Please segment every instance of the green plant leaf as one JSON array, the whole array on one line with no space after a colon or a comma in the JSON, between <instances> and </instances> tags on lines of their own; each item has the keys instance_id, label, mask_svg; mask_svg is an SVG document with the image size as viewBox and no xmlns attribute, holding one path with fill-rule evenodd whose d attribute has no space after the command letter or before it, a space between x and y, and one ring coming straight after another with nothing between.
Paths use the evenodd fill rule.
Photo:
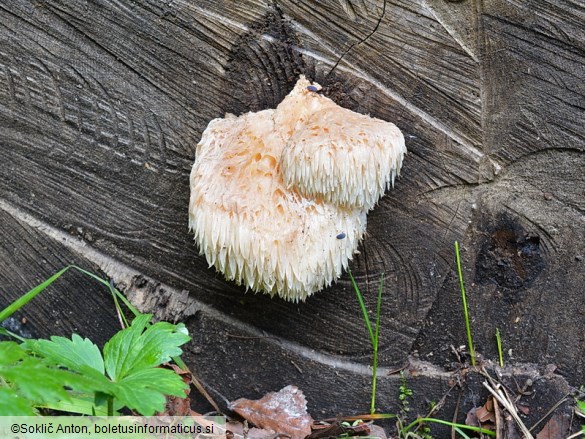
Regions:
<instances>
[{"instance_id":1,"label":"green plant leaf","mask_svg":"<svg viewBox=\"0 0 585 439\"><path fill-rule=\"evenodd\" d=\"M27 352L18 344L12 341L4 341L0 343L0 366L5 365L9 365L14 364L27 356Z\"/></svg>"},{"instance_id":2,"label":"green plant leaf","mask_svg":"<svg viewBox=\"0 0 585 439\"><path fill-rule=\"evenodd\" d=\"M0 376L12 393L12 399L15 395L29 401L29 407L37 406L62 401L70 400L69 390L90 393L101 391L107 393L112 393L111 389L112 385L106 377L94 370L87 367L92 373L83 375L60 367L59 363L53 364L50 360L34 356L20 345L10 341L0 342Z\"/></svg>"},{"instance_id":3,"label":"green plant leaf","mask_svg":"<svg viewBox=\"0 0 585 439\"><path fill-rule=\"evenodd\" d=\"M18 395L14 389L10 388L0 388L0 413L4 416L36 416L37 414L30 402L26 399Z\"/></svg>"},{"instance_id":4,"label":"green plant leaf","mask_svg":"<svg viewBox=\"0 0 585 439\"><path fill-rule=\"evenodd\" d=\"M71 338L53 337L49 340L23 340L21 345L14 342L0 342L0 413L23 415L36 415L35 408L42 407L87 414L104 413L112 414L126 406L146 416L163 410L166 400L165 395L184 396L184 392L188 387L180 376L173 371L156 367L176 356L178 362L182 363L180 346L190 340L186 326L160 322L150 326L151 315L141 315L112 284L76 266L67 266L18 299L0 312L0 322L19 309L48 287L70 268L74 268L99 281L110 289L118 306L117 297L137 316L131 326L117 333L106 344L103 355L94 343L74 333ZM2 329L3 334L13 335Z\"/></svg>"},{"instance_id":5,"label":"green plant leaf","mask_svg":"<svg viewBox=\"0 0 585 439\"><path fill-rule=\"evenodd\" d=\"M108 416L107 406L105 404L97 405L94 397L90 393L86 396L74 395L69 401L61 401L49 404L44 404L39 407L71 413L92 416L92 415L101 416ZM114 410L113 415L115 416L119 416L119 412Z\"/></svg>"},{"instance_id":6,"label":"green plant leaf","mask_svg":"<svg viewBox=\"0 0 585 439\"><path fill-rule=\"evenodd\" d=\"M31 350L36 354L46 358L58 365L66 367L69 369L83 373L87 367L95 370L103 375L105 371L103 358L98 347L87 338L83 339L78 334L73 334L71 340L63 337L52 336L50 340L27 340L22 346Z\"/></svg>"},{"instance_id":7,"label":"green plant leaf","mask_svg":"<svg viewBox=\"0 0 585 439\"><path fill-rule=\"evenodd\" d=\"M185 390L189 387L184 382L181 377L172 370L160 368L150 368L135 372L125 377L119 382L115 383L114 391L117 401L145 416L150 416L157 412L164 410L166 400L165 395L169 395L185 397Z\"/></svg>"},{"instance_id":8,"label":"green plant leaf","mask_svg":"<svg viewBox=\"0 0 585 439\"><path fill-rule=\"evenodd\" d=\"M82 392L92 392L100 390L111 393L110 384L104 376L101 382L91 377L82 375L45 363L40 358L28 357L15 364L6 366L0 365L0 376L16 390L17 394L31 401L35 406L63 400L69 400L69 394L66 388Z\"/></svg>"},{"instance_id":9,"label":"green plant leaf","mask_svg":"<svg viewBox=\"0 0 585 439\"><path fill-rule=\"evenodd\" d=\"M104 345L104 355L105 369L109 377L115 382L119 382L134 372L147 368L151 368L171 360L171 357L181 355L182 351L179 346L189 341L190 337L185 332L184 325L173 325L167 322L158 322L146 328L152 316L147 314L137 316L130 327L118 332Z\"/></svg>"},{"instance_id":10,"label":"green plant leaf","mask_svg":"<svg viewBox=\"0 0 585 439\"><path fill-rule=\"evenodd\" d=\"M139 315L133 321L131 326L115 334L104 346L104 359L105 369L113 384L112 391L117 401L147 417L158 411L162 411L166 402L165 395L184 396L184 392L188 387L174 371L155 367L171 360L171 357L181 355L182 351L179 346L190 340L184 325L174 325L167 322L158 322L148 327L152 315Z\"/></svg>"}]
</instances>

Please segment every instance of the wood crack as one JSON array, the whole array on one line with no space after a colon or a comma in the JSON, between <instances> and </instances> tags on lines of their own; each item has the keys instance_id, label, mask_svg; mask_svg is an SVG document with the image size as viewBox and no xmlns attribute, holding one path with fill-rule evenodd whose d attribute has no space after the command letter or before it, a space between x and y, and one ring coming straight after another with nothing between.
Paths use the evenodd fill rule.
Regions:
<instances>
[{"instance_id":1,"label":"wood crack","mask_svg":"<svg viewBox=\"0 0 585 439\"><path fill-rule=\"evenodd\" d=\"M344 57L355 47L365 43L368 39L372 37L378 29L385 15L386 11L386 6L387 0L384 0L383 3L382 12L374 28L366 37L359 41L354 43L343 53L341 55L325 77L328 78L336 68Z\"/></svg>"}]
</instances>

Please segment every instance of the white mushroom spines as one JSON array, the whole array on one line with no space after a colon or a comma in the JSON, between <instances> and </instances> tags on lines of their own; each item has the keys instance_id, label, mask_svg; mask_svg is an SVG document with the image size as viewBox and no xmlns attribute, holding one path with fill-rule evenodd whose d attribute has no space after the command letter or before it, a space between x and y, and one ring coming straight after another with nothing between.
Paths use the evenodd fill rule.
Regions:
<instances>
[{"instance_id":1,"label":"white mushroom spines","mask_svg":"<svg viewBox=\"0 0 585 439\"><path fill-rule=\"evenodd\" d=\"M340 276L355 252L366 228L366 215L393 180L400 168L405 151L403 135L393 124L361 115L339 107L329 99L307 89L309 82L302 76L293 90L277 108L211 121L202 137L191 174L191 192L189 212L189 223L201 252L205 254L210 266L214 266L227 278L254 290L296 301L301 300L328 285Z\"/></svg>"},{"instance_id":2,"label":"white mushroom spines","mask_svg":"<svg viewBox=\"0 0 585 439\"><path fill-rule=\"evenodd\" d=\"M287 186L296 188L305 196L320 196L329 202L359 208L371 209L389 186L394 184L394 179L400 168L405 148L403 135L395 125L341 108L330 101L329 105L311 114L302 125L299 124L284 149L281 161L283 176Z\"/></svg>"}]
</instances>

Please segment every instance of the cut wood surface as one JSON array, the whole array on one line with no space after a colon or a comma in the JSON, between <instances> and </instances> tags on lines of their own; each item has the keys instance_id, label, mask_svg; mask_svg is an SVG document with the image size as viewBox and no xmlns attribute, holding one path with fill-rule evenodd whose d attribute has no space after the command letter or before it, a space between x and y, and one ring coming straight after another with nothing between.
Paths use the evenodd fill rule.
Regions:
<instances>
[{"instance_id":1,"label":"cut wood surface","mask_svg":"<svg viewBox=\"0 0 585 439\"><path fill-rule=\"evenodd\" d=\"M408 150L401 177L368 217L368 234L350 267L372 311L380 274L385 273L380 355L382 373L400 367L413 355L442 367L455 361L449 347L466 343L454 265L453 241L460 240L477 352L496 360L495 329L501 328L506 362L554 363L573 385L585 383L585 117L585 9L580 1L371 1L365 0L291 1L42 1L10 0L0 6L0 307L70 262L102 270L144 307L171 319L186 319L194 337L189 349L191 365L206 383L229 398L253 397L295 383L319 409L329 414L327 389L346 385L350 391L338 409L366 402L371 345L348 276L300 305L253 294L222 279L198 253L188 229L189 174L198 141L208 122L229 112L237 114L276 107L302 73L323 85L325 94L342 106L395 123L404 133ZM52 335L57 320L65 333L98 331L105 341L117 324L106 294L76 275L59 287L78 291L51 308L41 295L23 311L35 335ZM260 359L265 380L248 381Z\"/></svg>"}]
</instances>

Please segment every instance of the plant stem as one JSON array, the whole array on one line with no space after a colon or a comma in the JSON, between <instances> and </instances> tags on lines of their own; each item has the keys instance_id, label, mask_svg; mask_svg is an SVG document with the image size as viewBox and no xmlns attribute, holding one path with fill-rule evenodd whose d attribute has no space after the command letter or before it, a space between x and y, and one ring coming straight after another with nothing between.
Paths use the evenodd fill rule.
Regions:
<instances>
[{"instance_id":1,"label":"plant stem","mask_svg":"<svg viewBox=\"0 0 585 439\"><path fill-rule=\"evenodd\" d=\"M32 289L28 292L20 297L0 312L0 322L4 321L7 318L26 304L44 290L64 273L71 268L71 266L67 266L37 286Z\"/></svg>"},{"instance_id":2,"label":"plant stem","mask_svg":"<svg viewBox=\"0 0 585 439\"><path fill-rule=\"evenodd\" d=\"M472 337L467 303L462 271L461 264L459 246L458 240L454 242L455 246L456 260L457 266L463 305L467 337L469 353L470 353L472 366L476 365L475 351L474 350Z\"/></svg>"},{"instance_id":3,"label":"plant stem","mask_svg":"<svg viewBox=\"0 0 585 439\"><path fill-rule=\"evenodd\" d=\"M373 414L375 413L376 392L377 384L377 372L378 358L379 336L380 323L381 307L382 295L384 284L384 273L382 273L378 291L376 311L376 323L373 346L373 361L372 384L372 391L370 413Z\"/></svg>"},{"instance_id":4,"label":"plant stem","mask_svg":"<svg viewBox=\"0 0 585 439\"><path fill-rule=\"evenodd\" d=\"M363 318L367 328L372 346L373 352L372 379L372 392L370 410L371 415L375 413L376 390L377 384L377 372L378 356L379 334L381 308L381 304L384 281L384 275L382 275L378 291L376 310L376 322L375 333L372 327L371 322L361 293L350 270L348 270L349 275L363 315Z\"/></svg>"},{"instance_id":5,"label":"plant stem","mask_svg":"<svg viewBox=\"0 0 585 439\"><path fill-rule=\"evenodd\" d=\"M504 367L503 354L501 336L499 328L496 328L496 339L498 352L499 362L500 367Z\"/></svg>"},{"instance_id":6,"label":"plant stem","mask_svg":"<svg viewBox=\"0 0 585 439\"><path fill-rule=\"evenodd\" d=\"M453 427L454 429L462 438L467 439L472 439L469 436L464 433L461 429L457 427Z\"/></svg>"},{"instance_id":7,"label":"plant stem","mask_svg":"<svg viewBox=\"0 0 585 439\"><path fill-rule=\"evenodd\" d=\"M406 427L402 429L402 433L406 433L410 430L417 424L427 422L431 422L450 426L477 432L491 436L496 436L496 433L493 431L485 429L479 427L471 426L455 423L434 418L418 418Z\"/></svg>"},{"instance_id":8,"label":"plant stem","mask_svg":"<svg viewBox=\"0 0 585 439\"><path fill-rule=\"evenodd\" d=\"M70 269L75 269L85 274L101 283L110 289L132 312L135 316L139 314L138 310L133 306L130 303L121 293L111 286L110 282L109 282L90 272L74 265L70 265L65 267L20 297L2 310L0 310L0 323L29 302L48 287L66 272Z\"/></svg>"},{"instance_id":9,"label":"plant stem","mask_svg":"<svg viewBox=\"0 0 585 439\"><path fill-rule=\"evenodd\" d=\"M358 286L350 270L348 268L348 273L360 305L363 316L370 338L371 343L373 348L375 341L374 334L364 301Z\"/></svg>"}]
</instances>

